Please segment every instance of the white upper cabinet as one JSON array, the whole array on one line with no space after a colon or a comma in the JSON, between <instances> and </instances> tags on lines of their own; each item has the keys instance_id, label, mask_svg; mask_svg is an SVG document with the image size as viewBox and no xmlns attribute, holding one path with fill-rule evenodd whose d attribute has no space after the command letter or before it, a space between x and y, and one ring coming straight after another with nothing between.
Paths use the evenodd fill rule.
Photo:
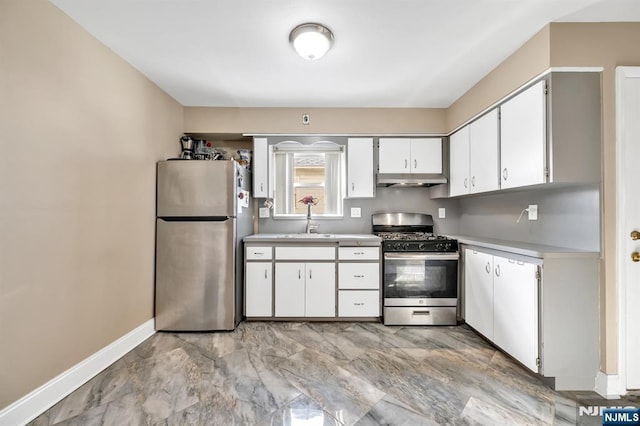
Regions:
<instances>
[{"instance_id":1,"label":"white upper cabinet","mask_svg":"<svg viewBox=\"0 0 640 426\"><path fill-rule=\"evenodd\" d=\"M400 174L409 173L432 174L438 174L442 173L442 138L380 138L379 143L379 173L387 173Z\"/></svg>"},{"instance_id":2,"label":"white upper cabinet","mask_svg":"<svg viewBox=\"0 0 640 426\"><path fill-rule=\"evenodd\" d=\"M471 193L477 193L499 189L499 179L498 175L499 165L499 138L498 133L499 129L498 116L498 111L496 108L470 124L469 147L470 152L469 173L469 188Z\"/></svg>"},{"instance_id":3,"label":"white upper cabinet","mask_svg":"<svg viewBox=\"0 0 640 426\"><path fill-rule=\"evenodd\" d=\"M442 138L422 138L420 139L411 139L411 173L436 174L442 173Z\"/></svg>"},{"instance_id":4,"label":"white upper cabinet","mask_svg":"<svg viewBox=\"0 0 640 426\"><path fill-rule=\"evenodd\" d=\"M411 173L411 164L410 160L411 154L411 140L406 138L379 138L379 173Z\"/></svg>"},{"instance_id":5,"label":"white upper cabinet","mask_svg":"<svg viewBox=\"0 0 640 426\"><path fill-rule=\"evenodd\" d=\"M374 198L374 167L373 138L349 138L347 145L347 198Z\"/></svg>"},{"instance_id":6,"label":"white upper cabinet","mask_svg":"<svg viewBox=\"0 0 640 426\"><path fill-rule=\"evenodd\" d=\"M269 161L267 138L261 138L255 137L253 143L253 157L252 162L253 184L253 194L254 198L265 198L269 197L268 187L269 175L268 165Z\"/></svg>"},{"instance_id":7,"label":"white upper cabinet","mask_svg":"<svg viewBox=\"0 0 640 426\"><path fill-rule=\"evenodd\" d=\"M450 196L464 195L469 193L470 150L469 147L470 126L468 124L449 137L450 151L450 177L449 184Z\"/></svg>"},{"instance_id":8,"label":"white upper cabinet","mask_svg":"<svg viewBox=\"0 0 640 426\"><path fill-rule=\"evenodd\" d=\"M497 109L494 109L477 120L459 130L450 137L450 196L469 194L495 190L499 188L498 172L499 168L498 162L499 158L498 115Z\"/></svg>"},{"instance_id":9,"label":"white upper cabinet","mask_svg":"<svg viewBox=\"0 0 640 426\"><path fill-rule=\"evenodd\" d=\"M501 185L502 189L545 183L546 151L546 81L542 80L504 103L500 106L501 116L500 124L501 150L500 160L501 166Z\"/></svg>"}]
</instances>

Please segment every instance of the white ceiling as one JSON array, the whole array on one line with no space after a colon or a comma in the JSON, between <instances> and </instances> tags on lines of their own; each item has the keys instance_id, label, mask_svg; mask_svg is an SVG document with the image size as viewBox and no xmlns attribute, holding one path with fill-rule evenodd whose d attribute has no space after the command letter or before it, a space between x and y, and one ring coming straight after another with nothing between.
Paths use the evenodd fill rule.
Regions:
<instances>
[{"instance_id":1,"label":"white ceiling","mask_svg":"<svg viewBox=\"0 0 640 426\"><path fill-rule=\"evenodd\" d=\"M602 21L640 21L640 0L257 0L50 0L101 41L185 106L297 107L447 107L545 25L553 21L597 22ZM330 28L335 36L334 48L318 61L308 62L298 56L288 42L289 31L303 22L319 22Z\"/></svg>"}]
</instances>

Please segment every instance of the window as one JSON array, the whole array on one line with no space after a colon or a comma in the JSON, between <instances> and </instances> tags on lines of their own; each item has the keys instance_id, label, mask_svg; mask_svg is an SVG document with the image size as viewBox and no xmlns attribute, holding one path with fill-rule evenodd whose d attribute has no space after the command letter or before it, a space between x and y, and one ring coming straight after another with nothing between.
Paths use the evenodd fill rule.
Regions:
<instances>
[{"instance_id":1,"label":"window","mask_svg":"<svg viewBox=\"0 0 640 426\"><path fill-rule=\"evenodd\" d=\"M283 142L273 146L274 215L278 217L289 216L306 216L307 207L299 201L304 197L310 195L319 201L312 209L312 217L341 217L343 213L344 146L325 141L308 145L304 145L297 142Z\"/></svg>"}]
</instances>

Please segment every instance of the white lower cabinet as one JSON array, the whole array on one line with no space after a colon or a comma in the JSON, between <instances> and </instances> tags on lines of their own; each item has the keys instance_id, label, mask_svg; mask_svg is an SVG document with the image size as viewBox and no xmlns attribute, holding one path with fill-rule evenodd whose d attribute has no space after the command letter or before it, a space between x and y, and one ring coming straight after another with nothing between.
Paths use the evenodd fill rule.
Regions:
<instances>
[{"instance_id":1,"label":"white lower cabinet","mask_svg":"<svg viewBox=\"0 0 640 426\"><path fill-rule=\"evenodd\" d=\"M502 257L466 248L464 261L465 279L465 321L475 329L534 372L538 372L538 305L538 265L519 260Z\"/></svg>"},{"instance_id":2,"label":"white lower cabinet","mask_svg":"<svg viewBox=\"0 0 640 426\"><path fill-rule=\"evenodd\" d=\"M341 317L375 317L380 316L380 295L379 290L361 290L357 291L339 291L338 301L339 305L338 315Z\"/></svg>"},{"instance_id":3,"label":"white lower cabinet","mask_svg":"<svg viewBox=\"0 0 640 426\"><path fill-rule=\"evenodd\" d=\"M247 319L261 319L286 320L290 318L305 318L320 320L342 317L352 320L370 321L381 315L381 268L381 245L363 246L359 245L349 246L332 243L308 245L304 244L267 244L263 242L245 245L245 307L244 314Z\"/></svg>"},{"instance_id":4,"label":"white lower cabinet","mask_svg":"<svg viewBox=\"0 0 640 426\"><path fill-rule=\"evenodd\" d=\"M334 317L336 309L335 292L335 263L301 263L275 262L275 317Z\"/></svg>"},{"instance_id":5,"label":"white lower cabinet","mask_svg":"<svg viewBox=\"0 0 640 426\"><path fill-rule=\"evenodd\" d=\"M494 334L494 317L493 313L494 309L493 280L493 255L466 249L465 252L465 261L464 265L465 279L465 321L471 326L490 340L493 340Z\"/></svg>"},{"instance_id":6,"label":"white lower cabinet","mask_svg":"<svg viewBox=\"0 0 640 426\"><path fill-rule=\"evenodd\" d=\"M533 371L537 371L538 345L538 282L536 277L537 265L520 261L494 256L494 278L493 282L494 304L493 314L494 318L494 328L493 341L512 356Z\"/></svg>"},{"instance_id":7,"label":"white lower cabinet","mask_svg":"<svg viewBox=\"0 0 640 426\"><path fill-rule=\"evenodd\" d=\"M270 317L273 315L272 306L272 291L273 287L272 274L272 262L247 262L245 272L245 280L246 284L245 289L245 316L250 317Z\"/></svg>"}]
</instances>

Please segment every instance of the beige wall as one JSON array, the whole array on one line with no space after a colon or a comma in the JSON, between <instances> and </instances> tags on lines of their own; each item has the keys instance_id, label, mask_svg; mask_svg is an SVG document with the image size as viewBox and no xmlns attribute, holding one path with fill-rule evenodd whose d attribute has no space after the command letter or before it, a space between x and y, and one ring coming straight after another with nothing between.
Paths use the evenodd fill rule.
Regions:
<instances>
[{"instance_id":1,"label":"beige wall","mask_svg":"<svg viewBox=\"0 0 640 426\"><path fill-rule=\"evenodd\" d=\"M549 43L550 37L549 25L545 27L480 81L466 93L452 104L447 111L447 131L453 130L528 81L548 69L550 65Z\"/></svg>"},{"instance_id":2,"label":"beige wall","mask_svg":"<svg viewBox=\"0 0 640 426\"><path fill-rule=\"evenodd\" d=\"M0 5L0 340L0 410L153 317L155 160L178 154L177 140L182 131L182 107L45 0L1 0Z\"/></svg>"},{"instance_id":3,"label":"beige wall","mask_svg":"<svg viewBox=\"0 0 640 426\"><path fill-rule=\"evenodd\" d=\"M604 175L603 188L604 204L603 213L604 285L601 290L601 367L605 373L616 373L618 369L618 349L616 296L616 273L615 269L616 255L615 229L616 225L615 153L615 67L622 65L640 65L640 23L609 23L587 24L564 23L551 25L551 66L556 67L583 66L599 66L604 67L602 83L603 93L603 171Z\"/></svg>"},{"instance_id":4,"label":"beige wall","mask_svg":"<svg viewBox=\"0 0 640 426\"><path fill-rule=\"evenodd\" d=\"M442 134L446 132L445 109L403 108L232 108L186 107L184 111L185 133L231 133L316 134ZM302 116L310 113L310 125L302 125Z\"/></svg>"}]
</instances>

